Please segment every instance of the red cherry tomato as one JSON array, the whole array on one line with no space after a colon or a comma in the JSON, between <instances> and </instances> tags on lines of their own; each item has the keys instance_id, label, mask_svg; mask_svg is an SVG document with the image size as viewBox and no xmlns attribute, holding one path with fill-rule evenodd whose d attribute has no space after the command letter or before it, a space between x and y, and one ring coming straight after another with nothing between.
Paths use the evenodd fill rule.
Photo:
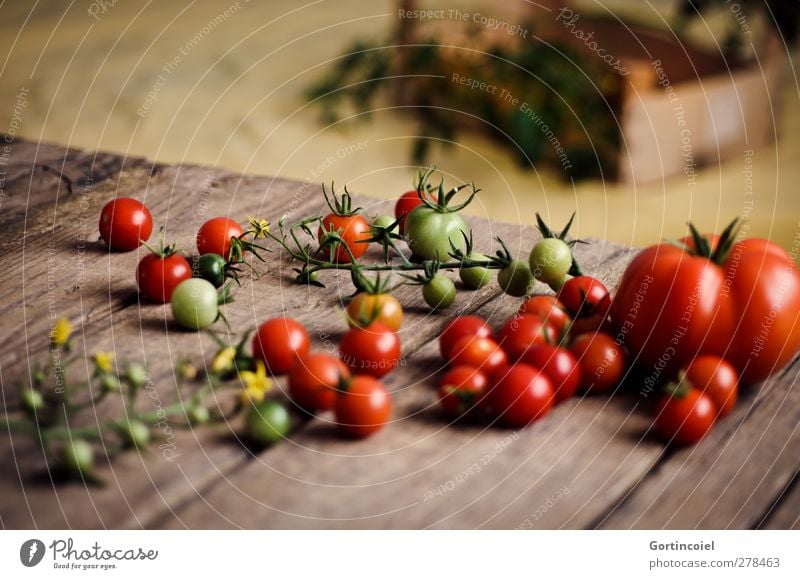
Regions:
<instances>
[{"instance_id":1,"label":"red cherry tomato","mask_svg":"<svg viewBox=\"0 0 800 579\"><path fill-rule=\"evenodd\" d=\"M469 366L454 366L439 380L439 398L444 413L451 418L459 418L470 412L474 411L485 395L488 388L488 379L484 373L476 368Z\"/></svg>"},{"instance_id":2,"label":"red cherry tomato","mask_svg":"<svg viewBox=\"0 0 800 579\"><path fill-rule=\"evenodd\" d=\"M381 377L393 370L400 362L401 353L400 342L396 333L380 322L374 322L364 328L353 328L346 333L340 343L340 358L357 374L366 374L377 377Z\"/></svg>"},{"instance_id":3,"label":"red cherry tomato","mask_svg":"<svg viewBox=\"0 0 800 579\"><path fill-rule=\"evenodd\" d=\"M492 338L493 332L488 322L478 316L470 315L457 317L449 323L441 334L439 339L440 349L442 356L445 360L449 360L450 351L456 342L465 336L474 336Z\"/></svg>"},{"instance_id":4,"label":"red cherry tomato","mask_svg":"<svg viewBox=\"0 0 800 579\"><path fill-rule=\"evenodd\" d=\"M297 361L308 353L310 346L310 340L307 332L303 326L292 318L284 317L277 317L267 321L260 326L253 338L252 347L254 357L263 361L270 372L276 375L284 374L290 370L296 365Z\"/></svg>"},{"instance_id":5,"label":"red cherry tomato","mask_svg":"<svg viewBox=\"0 0 800 579\"><path fill-rule=\"evenodd\" d=\"M521 361L541 370L545 373L550 380L555 391L555 402L560 402L573 396L580 385L581 381L580 367L574 355L567 349L548 344L537 344L523 354Z\"/></svg>"},{"instance_id":6,"label":"red cherry tomato","mask_svg":"<svg viewBox=\"0 0 800 579\"><path fill-rule=\"evenodd\" d=\"M450 352L449 362L454 366L472 366L491 375L497 368L508 364L508 357L504 350L492 339L475 336L464 336L456 342Z\"/></svg>"},{"instance_id":7,"label":"red cherry tomato","mask_svg":"<svg viewBox=\"0 0 800 579\"><path fill-rule=\"evenodd\" d=\"M571 320L564 307L558 299L554 296L537 295L529 298L524 301L518 310L518 314L522 314L532 315L552 326L558 335L562 335L565 330L568 326Z\"/></svg>"},{"instance_id":8,"label":"red cherry tomato","mask_svg":"<svg viewBox=\"0 0 800 579\"><path fill-rule=\"evenodd\" d=\"M396 219L399 220L399 230L401 234L404 233L404 227L407 215L415 208L423 204L423 202L416 190L412 190L405 193L399 197L395 205L394 214Z\"/></svg>"},{"instance_id":9,"label":"red cherry tomato","mask_svg":"<svg viewBox=\"0 0 800 579\"><path fill-rule=\"evenodd\" d=\"M371 435L379 430L390 420L392 411L392 402L391 397L383 384L372 376L361 375L353 377L343 392L337 394L334 407L335 417L341 431L348 436L363 438Z\"/></svg>"},{"instance_id":10,"label":"red cherry tomato","mask_svg":"<svg viewBox=\"0 0 800 579\"><path fill-rule=\"evenodd\" d=\"M142 294L147 298L155 302L164 303L170 301L174 289L183 281L192 277L192 270L190 264L184 256L177 253L164 257L154 253L148 253L139 262L136 273L137 284Z\"/></svg>"},{"instance_id":11,"label":"red cherry tomato","mask_svg":"<svg viewBox=\"0 0 800 579\"><path fill-rule=\"evenodd\" d=\"M325 411L333 408L337 389L343 381L349 380L351 375L346 365L337 357L326 354L312 354L301 358L288 375L289 394L292 400L301 408L310 412Z\"/></svg>"},{"instance_id":12,"label":"red cherry tomato","mask_svg":"<svg viewBox=\"0 0 800 579\"><path fill-rule=\"evenodd\" d=\"M152 216L146 206L139 201L131 198L118 198L108 202L102 209L99 222L99 232L108 245L114 249L121 251L130 251L136 248L149 239L152 232Z\"/></svg>"},{"instance_id":13,"label":"red cherry tomato","mask_svg":"<svg viewBox=\"0 0 800 579\"><path fill-rule=\"evenodd\" d=\"M576 276L566 281L559 290L557 297L572 315L577 318L583 318L597 316L605 320L611 307L611 298L608 290L604 284L592 276Z\"/></svg>"},{"instance_id":14,"label":"red cherry tomato","mask_svg":"<svg viewBox=\"0 0 800 579\"><path fill-rule=\"evenodd\" d=\"M572 322L569 328L569 332L573 336L590 333L598 333L613 334L613 328L607 315L591 315L593 316L575 318Z\"/></svg>"},{"instance_id":15,"label":"red cherry tomato","mask_svg":"<svg viewBox=\"0 0 800 579\"><path fill-rule=\"evenodd\" d=\"M227 260L230 258L231 244L231 238L236 237L240 237L243 233L242 227L234 220L224 217L216 217L205 222L199 229L196 240L197 248L200 255L214 253L220 255Z\"/></svg>"},{"instance_id":16,"label":"red cherry tomato","mask_svg":"<svg viewBox=\"0 0 800 579\"><path fill-rule=\"evenodd\" d=\"M554 394L552 384L545 374L538 369L523 363L518 363L508 369L506 373L490 391L487 400L491 409L505 425L512 427L523 427L547 414L554 404Z\"/></svg>"},{"instance_id":17,"label":"red cherry tomato","mask_svg":"<svg viewBox=\"0 0 800 579\"><path fill-rule=\"evenodd\" d=\"M371 236L371 228L368 221L364 216L356 214L352 215L337 215L332 213L324 217L318 233L318 239L321 243L324 233L332 230L338 231L347 247L356 259L363 256L369 247L367 241ZM350 261L350 257L343 245L339 244L335 249L334 260L341 263ZM326 256L330 256L330 247L326 247L324 251Z\"/></svg>"},{"instance_id":18,"label":"red cherry tomato","mask_svg":"<svg viewBox=\"0 0 800 579\"><path fill-rule=\"evenodd\" d=\"M724 359L711 355L704 355L696 358L685 367L680 374L693 388L705 393L714 403L718 409L720 418L730 413L736 403L738 391L738 374L733 366Z\"/></svg>"},{"instance_id":19,"label":"red cherry tomato","mask_svg":"<svg viewBox=\"0 0 800 579\"><path fill-rule=\"evenodd\" d=\"M693 444L702 439L712 429L717 413L717 409L710 397L695 389L690 389L682 396L667 394L660 399L655 420L655 427L658 433L667 440L682 444Z\"/></svg>"},{"instance_id":20,"label":"red cherry tomato","mask_svg":"<svg viewBox=\"0 0 800 579\"><path fill-rule=\"evenodd\" d=\"M625 354L621 347L609 335L601 333L581 334L575 338L569 348L572 354L577 358L581 371L581 385L583 390L589 390L593 392L608 392L617 386L623 377L625 369Z\"/></svg>"},{"instance_id":21,"label":"red cherry tomato","mask_svg":"<svg viewBox=\"0 0 800 579\"><path fill-rule=\"evenodd\" d=\"M537 344L548 343L554 343L558 337L554 328L535 316L526 314L522 315L517 314L510 318L498 333L498 341L509 357L513 361L519 360L527 349Z\"/></svg>"}]
</instances>

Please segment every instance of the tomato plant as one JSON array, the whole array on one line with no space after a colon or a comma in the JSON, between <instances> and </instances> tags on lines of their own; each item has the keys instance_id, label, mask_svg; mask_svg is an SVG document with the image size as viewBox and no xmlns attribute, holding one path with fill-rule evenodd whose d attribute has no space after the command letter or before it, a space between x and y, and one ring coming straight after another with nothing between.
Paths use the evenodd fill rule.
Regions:
<instances>
[{"instance_id":1,"label":"tomato plant","mask_svg":"<svg viewBox=\"0 0 800 579\"><path fill-rule=\"evenodd\" d=\"M211 254L216 254L221 256L227 260L231 258L232 238L238 238L244 234L242 227L235 221L226 217L216 217L205 222L199 229L196 239L197 250L200 255Z\"/></svg>"},{"instance_id":2,"label":"tomato plant","mask_svg":"<svg viewBox=\"0 0 800 579\"><path fill-rule=\"evenodd\" d=\"M253 356L263 361L267 369L274 375L284 374L294 368L300 358L304 357L308 353L310 346L309 336L305 328L297 321L288 317L277 317L264 322L257 330L252 341Z\"/></svg>"},{"instance_id":3,"label":"tomato plant","mask_svg":"<svg viewBox=\"0 0 800 579\"><path fill-rule=\"evenodd\" d=\"M720 235L716 248L692 227L693 246L683 248L668 244L653 245L639 253L626 269L612 304L611 317L625 344L642 364L653 366L666 374L673 373L699 354L714 354L732 361L740 374L741 382L746 385L761 381L786 364L800 348L800 275L791 257L778 246L764 239L746 239L736 242L736 221Z\"/></svg>"},{"instance_id":4,"label":"tomato plant","mask_svg":"<svg viewBox=\"0 0 800 579\"><path fill-rule=\"evenodd\" d=\"M361 208L352 209L352 199L345 186L345 191L339 198L333 190L330 197L322 186L326 201L330 209L330 213L323 218L318 233L318 240L326 257L330 257L333 251L333 261L340 263L351 262L351 257L358 258L364 255L368 248L368 242L371 238L371 226L365 217L360 214ZM338 235L340 241L326 241L327 236L334 233Z\"/></svg>"},{"instance_id":5,"label":"tomato plant","mask_svg":"<svg viewBox=\"0 0 800 579\"><path fill-rule=\"evenodd\" d=\"M455 343L450 351L449 362L455 366L471 366L479 369L491 375L497 368L508 364L508 357L504 350L491 338L472 336L464 336Z\"/></svg>"},{"instance_id":6,"label":"tomato plant","mask_svg":"<svg viewBox=\"0 0 800 579\"><path fill-rule=\"evenodd\" d=\"M289 432L291 423L289 413L283 405L275 401L265 400L251 406L248 411L245 421L245 426L247 434L254 442L267 445L276 443L283 439Z\"/></svg>"},{"instance_id":7,"label":"tomato plant","mask_svg":"<svg viewBox=\"0 0 800 579\"><path fill-rule=\"evenodd\" d=\"M512 361L519 360L527 349L537 344L546 343L554 343L558 337L553 327L549 325L536 316L516 314L507 321L498 333L498 342L506 352Z\"/></svg>"},{"instance_id":8,"label":"tomato plant","mask_svg":"<svg viewBox=\"0 0 800 579\"><path fill-rule=\"evenodd\" d=\"M336 390L342 382L350 379L350 372L348 368L339 358L326 354L310 354L300 359L288 375L289 396L300 408L312 412L322 411L332 409L335 401Z\"/></svg>"},{"instance_id":9,"label":"tomato plant","mask_svg":"<svg viewBox=\"0 0 800 579\"><path fill-rule=\"evenodd\" d=\"M557 299L565 306L572 316L579 318L586 318L596 316L605 319L608 315L611 305L611 298L609 292L604 284L592 276L577 276L566 280L557 293Z\"/></svg>"},{"instance_id":10,"label":"tomato plant","mask_svg":"<svg viewBox=\"0 0 800 579\"><path fill-rule=\"evenodd\" d=\"M568 399L574 395L581 383L580 365L574 355L568 349L549 344L537 344L526 351L522 356L521 361L541 370L549 378L554 389L555 397L555 402L560 402Z\"/></svg>"},{"instance_id":11,"label":"tomato plant","mask_svg":"<svg viewBox=\"0 0 800 579\"><path fill-rule=\"evenodd\" d=\"M334 408L335 418L341 431L346 435L358 438L363 438L373 434L385 426L391 418L392 408L391 396L382 383L372 376L362 375L357 375L349 381L336 396Z\"/></svg>"},{"instance_id":12,"label":"tomato plant","mask_svg":"<svg viewBox=\"0 0 800 579\"><path fill-rule=\"evenodd\" d=\"M509 368L490 391L487 400L492 412L499 417L504 424L511 427L523 427L547 414L554 404L554 396L553 387L550 381L544 373L538 369L523 363L517 363Z\"/></svg>"},{"instance_id":13,"label":"tomato plant","mask_svg":"<svg viewBox=\"0 0 800 579\"><path fill-rule=\"evenodd\" d=\"M489 382L485 374L476 368L469 366L455 366L443 375L439 382L438 393L442 409L446 415L452 418L459 418L475 410L487 392Z\"/></svg>"},{"instance_id":14,"label":"tomato plant","mask_svg":"<svg viewBox=\"0 0 800 579\"><path fill-rule=\"evenodd\" d=\"M529 298L524 301L518 310L518 314L523 315L531 315L537 317L544 322L552 327L559 336L563 335L570 323L571 319L558 299L553 296L537 295Z\"/></svg>"},{"instance_id":15,"label":"tomato plant","mask_svg":"<svg viewBox=\"0 0 800 579\"><path fill-rule=\"evenodd\" d=\"M189 278L179 283L172 292L171 301L171 307L174 319L185 328L195 330L206 328L215 322L219 316L220 295L211 283L205 280L196 278Z\"/></svg>"},{"instance_id":16,"label":"tomato plant","mask_svg":"<svg viewBox=\"0 0 800 579\"><path fill-rule=\"evenodd\" d=\"M340 343L340 358L357 374L366 374L376 377L381 377L393 370L400 362L401 351L400 342L397 334L385 325L379 322L374 322L364 328L360 327L352 328L345 334Z\"/></svg>"},{"instance_id":17,"label":"tomato plant","mask_svg":"<svg viewBox=\"0 0 800 579\"><path fill-rule=\"evenodd\" d=\"M139 201L131 198L117 198L108 202L103 208L100 215L99 228L100 235L111 248L121 251L130 251L138 247L150 238L153 226L152 217L147 207Z\"/></svg>"},{"instance_id":18,"label":"tomato plant","mask_svg":"<svg viewBox=\"0 0 800 579\"><path fill-rule=\"evenodd\" d=\"M583 390L595 392L606 392L615 388L624 376L625 370L625 354L623 350L611 336L603 333L592 333L588 334L582 334L574 338L569 348L570 352L577 358L581 372L581 386Z\"/></svg>"},{"instance_id":19,"label":"tomato plant","mask_svg":"<svg viewBox=\"0 0 800 579\"><path fill-rule=\"evenodd\" d=\"M682 391L680 390L663 395L658 404L656 412L655 427L658 433L667 440L681 444L693 444L702 439L713 427L718 411L710 397L700 391L693 388L687 388Z\"/></svg>"},{"instance_id":20,"label":"tomato plant","mask_svg":"<svg viewBox=\"0 0 800 579\"><path fill-rule=\"evenodd\" d=\"M680 380L688 383L691 387L704 393L713 401L718 410L720 418L730 413L736 403L738 392L738 374L733 366L724 359L711 355L704 355L694 359L678 373Z\"/></svg>"},{"instance_id":21,"label":"tomato plant","mask_svg":"<svg viewBox=\"0 0 800 579\"><path fill-rule=\"evenodd\" d=\"M450 352L455 343L461 338L465 336L475 336L487 338L493 338L493 332L491 327L486 320L474 315L467 315L454 318L445 328L442 332L439 338L440 351L443 359L450 360Z\"/></svg>"},{"instance_id":22,"label":"tomato plant","mask_svg":"<svg viewBox=\"0 0 800 579\"><path fill-rule=\"evenodd\" d=\"M170 301L175 288L183 281L192 277L192 271L188 261L182 254L175 252L175 245L164 247L163 241L158 250L147 254L139 262L136 273L137 284L142 294L147 298L155 302L164 303Z\"/></svg>"}]
</instances>

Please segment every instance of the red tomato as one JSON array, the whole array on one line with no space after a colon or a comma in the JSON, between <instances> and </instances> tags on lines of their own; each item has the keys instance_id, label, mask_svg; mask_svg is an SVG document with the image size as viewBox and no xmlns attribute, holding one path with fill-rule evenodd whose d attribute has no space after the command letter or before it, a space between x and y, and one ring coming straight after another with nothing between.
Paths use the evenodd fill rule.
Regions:
<instances>
[{"instance_id":1,"label":"red tomato","mask_svg":"<svg viewBox=\"0 0 800 579\"><path fill-rule=\"evenodd\" d=\"M559 300L554 296L536 295L525 300L519 308L518 313L536 316L543 321L552 326L558 335L562 335L571 322L570 317Z\"/></svg>"},{"instance_id":2,"label":"red tomato","mask_svg":"<svg viewBox=\"0 0 800 579\"><path fill-rule=\"evenodd\" d=\"M369 247L367 241L371 236L371 228L366 218L361 215L337 215L332 213L324 217L318 233L318 239L321 243L324 233L331 230L338 231L347 247L356 259L363 256ZM350 261L350 257L343 245L339 244L335 250L334 261L341 263ZM330 253L330 247L327 247L324 252L327 257Z\"/></svg>"},{"instance_id":3,"label":"red tomato","mask_svg":"<svg viewBox=\"0 0 800 579\"><path fill-rule=\"evenodd\" d=\"M349 380L351 375L346 365L337 357L325 354L312 354L301 358L288 375L289 395L296 404L303 409L311 412L324 411L333 408L337 389L343 381Z\"/></svg>"},{"instance_id":4,"label":"red tomato","mask_svg":"<svg viewBox=\"0 0 800 579\"><path fill-rule=\"evenodd\" d=\"M405 193L399 197L396 203L394 211L395 218L399 221L399 230L401 234L404 233L404 227L407 215L415 208L423 204L423 202L416 190L412 190Z\"/></svg>"},{"instance_id":5,"label":"red tomato","mask_svg":"<svg viewBox=\"0 0 800 579\"><path fill-rule=\"evenodd\" d=\"M231 238L235 237L238 238L243 234L243 229L237 222L225 217L216 217L205 222L199 229L196 240L197 248L200 255L212 253L220 255L227 260L230 258L231 244Z\"/></svg>"},{"instance_id":6,"label":"red tomato","mask_svg":"<svg viewBox=\"0 0 800 579\"><path fill-rule=\"evenodd\" d=\"M346 333L340 343L340 357L356 374L366 374L377 377L381 377L393 370L400 362L401 353L400 342L396 333L380 322L374 322L364 328L353 328Z\"/></svg>"},{"instance_id":7,"label":"red tomato","mask_svg":"<svg viewBox=\"0 0 800 579\"><path fill-rule=\"evenodd\" d=\"M170 301L174 289L183 281L192 277L191 267L187 259L182 255L177 253L164 257L155 253L148 253L139 262L136 273L137 284L142 294L147 298L155 302L164 303Z\"/></svg>"},{"instance_id":8,"label":"red tomato","mask_svg":"<svg viewBox=\"0 0 800 579\"><path fill-rule=\"evenodd\" d=\"M559 290L557 297L572 315L577 318L591 317L595 316L605 319L608 315L611 305L611 298L608 290L602 282L590 276L576 276L566 281Z\"/></svg>"},{"instance_id":9,"label":"red tomato","mask_svg":"<svg viewBox=\"0 0 800 579\"><path fill-rule=\"evenodd\" d=\"M569 349L577 359L581 370L581 385L583 390L589 390L593 392L606 392L615 388L619 383L624 375L625 369L625 355L623 350L612 337L606 334L600 333L578 335L572 342Z\"/></svg>"},{"instance_id":10,"label":"red tomato","mask_svg":"<svg viewBox=\"0 0 800 579\"><path fill-rule=\"evenodd\" d=\"M260 326L253 338L252 347L254 357L263 361L270 372L276 375L284 374L290 370L296 365L297 361L308 353L310 346L310 341L307 331L299 322L287 317L277 317L267 321Z\"/></svg>"},{"instance_id":11,"label":"red tomato","mask_svg":"<svg viewBox=\"0 0 800 579\"><path fill-rule=\"evenodd\" d=\"M588 317L580 317L573 320L569 328L569 333L573 336L577 336L583 334L599 332L607 334L611 334L615 331L609 320L607 315L595 315Z\"/></svg>"},{"instance_id":12,"label":"red tomato","mask_svg":"<svg viewBox=\"0 0 800 579\"><path fill-rule=\"evenodd\" d=\"M383 384L372 376L354 376L343 392L337 394L334 407L336 420L341 431L347 435L359 438L367 437L381 429L391 419L392 407L391 397Z\"/></svg>"},{"instance_id":13,"label":"red tomato","mask_svg":"<svg viewBox=\"0 0 800 579\"><path fill-rule=\"evenodd\" d=\"M737 399L738 387L738 375L734 367L727 361L716 356L707 355L697 357L684 368L679 374L693 388L705 393L714 403L718 409L720 418L728 414L734 407Z\"/></svg>"},{"instance_id":14,"label":"red tomato","mask_svg":"<svg viewBox=\"0 0 800 579\"><path fill-rule=\"evenodd\" d=\"M108 245L114 249L122 251L129 251L135 249L150 238L153 226L152 217L146 206L137 200L130 198L117 198L108 202L102 209L99 222L99 232Z\"/></svg>"},{"instance_id":15,"label":"red tomato","mask_svg":"<svg viewBox=\"0 0 800 579\"><path fill-rule=\"evenodd\" d=\"M441 334L439 340L441 354L444 359L449 360L450 351L456 342L465 336L476 336L480 337L493 338L493 332L487 321L477 316L471 315L455 317L445 328Z\"/></svg>"},{"instance_id":16,"label":"red tomato","mask_svg":"<svg viewBox=\"0 0 800 579\"><path fill-rule=\"evenodd\" d=\"M764 239L746 239L733 245L727 255L718 258L719 265L707 258L668 244L655 245L644 250L629 264L620 284L611 309L612 320L626 345L642 364L662 369L666 373L672 373L698 355L711 354L731 360L738 369L743 384L752 384L764 379L786 364L800 348L800 275L791 257L778 246Z\"/></svg>"},{"instance_id":17,"label":"red tomato","mask_svg":"<svg viewBox=\"0 0 800 579\"><path fill-rule=\"evenodd\" d=\"M662 397L658 404L655 425L657 432L666 439L681 444L693 444L702 439L711 429L717 415L717 409L710 397L695 389L690 389L683 396L667 394Z\"/></svg>"},{"instance_id":18,"label":"red tomato","mask_svg":"<svg viewBox=\"0 0 800 579\"><path fill-rule=\"evenodd\" d=\"M508 357L504 350L492 339L475 336L464 336L456 342L450 351L450 363L455 366L471 366L479 369L491 375L497 368L508 364Z\"/></svg>"},{"instance_id":19,"label":"red tomato","mask_svg":"<svg viewBox=\"0 0 800 579\"><path fill-rule=\"evenodd\" d=\"M554 396L552 384L545 374L538 369L523 363L518 363L511 367L488 394L487 401L492 410L505 425L512 427L522 427L546 415L554 404Z\"/></svg>"},{"instance_id":20,"label":"red tomato","mask_svg":"<svg viewBox=\"0 0 800 579\"><path fill-rule=\"evenodd\" d=\"M452 418L459 418L474 410L486 394L488 386L488 379L484 373L476 368L469 366L454 366L439 380L439 396L442 408L446 415Z\"/></svg>"},{"instance_id":21,"label":"red tomato","mask_svg":"<svg viewBox=\"0 0 800 579\"><path fill-rule=\"evenodd\" d=\"M555 391L555 402L560 402L573 396L580 385L581 381L580 367L574 355L567 349L548 344L537 344L525 352L521 359L521 361L541 370L545 373L550 380Z\"/></svg>"},{"instance_id":22,"label":"red tomato","mask_svg":"<svg viewBox=\"0 0 800 579\"><path fill-rule=\"evenodd\" d=\"M556 342L558 338L555 329L536 316L526 314L522 315L517 314L510 318L498 333L498 341L512 361L519 360L527 349L537 344Z\"/></svg>"}]
</instances>

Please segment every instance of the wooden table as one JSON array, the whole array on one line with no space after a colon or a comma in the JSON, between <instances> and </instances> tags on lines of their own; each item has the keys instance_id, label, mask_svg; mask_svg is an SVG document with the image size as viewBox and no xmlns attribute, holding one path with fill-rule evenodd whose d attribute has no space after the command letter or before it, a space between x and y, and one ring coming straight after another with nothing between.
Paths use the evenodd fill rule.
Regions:
<instances>
[{"instance_id":1,"label":"wooden table","mask_svg":"<svg viewBox=\"0 0 800 579\"><path fill-rule=\"evenodd\" d=\"M447 319L458 313L477 312L498 324L515 310L519 301L503 295L494 284L477 292L460 292L457 309L434 315L422 306L416 287L397 290L408 314L401 334L406 364L386 379L395 399L395 420L378 435L363 441L342 440L326 415L298 423L286 441L261 451L239 441L240 424L222 424L178 433L172 461L159 451L127 452L98 465L103 485L52 481L42 467L42 449L26 437L2 435L0 479L0 520L4 528L611 528L799 528L800 398L797 361L773 379L742 396L741 404L702 443L688 449L668 449L648 432L650 400L635 391L577 398L557 407L549 416L523 431L475 426L449 426L437 410L433 377L439 366L435 337ZM99 208L117 194L145 199L157 223L165 223L169 238L191 250L197 226L210 216L229 214L241 222L252 213L275 220L285 212L295 217L323 210L319 186L274 178L239 175L211 167L155 165L145 160L16 141L3 154L2 249L0 376L6 408L16 405L16 382L23 380L46 351L48 332L56 317L67 316L75 326L79 351L113 350L117 358L145 362L163 403L175 399L174 362L184 355L201 368L216 350L209 336L175 328L168 307L139 303L133 278L138 253L109 254L96 231ZM318 350L332 349L345 328L337 308L349 289L347 279L330 278L328 291L295 285L289 264L274 252L257 280L247 278L227 311L232 327L240 331L284 311L306 323ZM584 268L613 287L635 250L598 241L576 249ZM524 254L537 236L533 229L474 219L476 240L501 234L515 253ZM371 215L388 211L387 203L361 198ZM100 413L118 410L111 401Z\"/></svg>"}]
</instances>

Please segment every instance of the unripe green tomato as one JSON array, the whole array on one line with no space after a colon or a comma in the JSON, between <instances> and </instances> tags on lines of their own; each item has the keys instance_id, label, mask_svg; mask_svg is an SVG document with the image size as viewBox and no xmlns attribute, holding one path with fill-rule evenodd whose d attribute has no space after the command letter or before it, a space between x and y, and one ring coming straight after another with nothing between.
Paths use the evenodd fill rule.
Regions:
<instances>
[{"instance_id":1,"label":"unripe green tomato","mask_svg":"<svg viewBox=\"0 0 800 579\"><path fill-rule=\"evenodd\" d=\"M528 262L521 260L513 260L510 264L498 272L498 283L506 294L516 297L521 297L526 295L532 291L534 280Z\"/></svg>"},{"instance_id":2,"label":"unripe green tomato","mask_svg":"<svg viewBox=\"0 0 800 579\"><path fill-rule=\"evenodd\" d=\"M136 387L142 387L148 382L148 375L146 369L141 365L137 363L129 363L126 368L125 377L129 384Z\"/></svg>"},{"instance_id":3,"label":"unripe green tomato","mask_svg":"<svg viewBox=\"0 0 800 579\"><path fill-rule=\"evenodd\" d=\"M464 234L468 233L469 229L461 216L453 212L439 212L425 205L421 205L412 210L408 215L404 225L404 232L413 255L424 260L446 260L451 250L451 241L455 246L463 251L465 247Z\"/></svg>"},{"instance_id":4,"label":"unripe green tomato","mask_svg":"<svg viewBox=\"0 0 800 579\"><path fill-rule=\"evenodd\" d=\"M142 448L146 446L150 439L150 431L147 425L137 420L132 420L127 423L123 430L123 433L126 440L131 446L138 448Z\"/></svg>"},{"instance_id":5,"label":"unripe green tomato","mask_svg":"<svg viewBox=\"0 0 800 579\"><path fill-rule=\"evenodd\" d=\"M477 290L487 285L492 280L492 273L490 269L483 267L471 267L469 268L460 268L459 275L461 280L467 288ZM473 253L470 258L476 261L482 261L488 259L485 255L478 253Z\"/></svg>"},{"instance_id":6,"label":"unripe green tomato","mask_svg":"<svg viewBox=\"0 0 800 579\"><path fill-rule=\"evenodd\" d=\"M105 391L110 393L119 392L120 390L120 382L117 376L113 374L106 373L102 375L101 380L101 388Z\"/></svg>"},{"instance_id":7,"label":"unripe green tomato","mask_svg":"<svg viewBox=\"0 0 800 579\"><path fill-rule=\"evenodd\" d=\"M429 282L423 285L422 290L424 300L433 310L445 309L453 304L457 295L455 285L451 279L442 274L436 274Z\"/></svg>"},{"instance_id":8,"label":"unripe green tomato","mask_svg":"<svg viewBox=\"0 0 800 579\"><path fill-rule=\"evenodd\" d=\"M188 413L188 417L191 424L195 425L199 425L206 424L210 419L210 414L208 409L204 406L196 405L191 408Z\"/></svg>"},{"instance_id":9,"label":"unripe green tomato","mask_svg":"<svg viewBox=\"0 0 800 579\"><path fill-rule=\"evenodd\" d=\"M27 388L22 391L21 395L22 403L27 410L33 413L37 412L43 409L44 405L44 399L42 393L39 391L31 388Z\"/></svg>"},{"instance_id":10,"label":"unripe green tomato","mask_svg":"<svg viewBox=\"0 0 800 579\"><path fill-rule=\"evenodd\" d=\"M250 408L245 423L247 435L256 442L263 444L273 444L284 438L290 429L290 420L289 413L283 405L274 401L263 401Z\"/></svg>"},{"instance_id":11,"label":"unripe green tomato","mask_svg":"<svg viewBox=\"0 0 800 579\"><path fill-rule=\"evenodd\" d=\"M207 253L196 258L195 265L193 269L193 276L207 280L216 288L221 288L225 281L225 272L226 260L218 254L214 253Z\"/></svg>"},{"instance_id":12,"label":"unripe green tomato","mask_svg":"<svg viewBox=\"0 0 800 579\"><path fill-rule=\"evenodd\" d=\"M205 279L193 278L182 281L174 290L171 301L173 316L178 323L187 329L198 330L211 326L216 320L219 314L217 291L211 283Z\"/></svg>"},{"instance_id":13,"label":"unripe green tomato","mask_svg":"<svg viewBox=\"0 0 800 579\"><path fill-rule=\"evenodd\" d=\"M391 216L387 215L381 215L374 219L373 224L376 227L387 228L395 222L395 218Z\"/></svg>"},{"instance_id":14,"label":"unripe green tomato","mask_svg":"<svg viewBox=\"0 0 800 579\"><path fill-rule=\"evenodd\" d=\"M572 265L572 253L570 247L562 240L555 238L545 238L536 243L531 252L529 259L530 270L535 278L551 286L560 287Z\"/></svg>"},{"instance_id":15,"label":"unripe green tomato","mask_svg":"<svg viewBox=\"0 0 800 579\"><path fill-rule=\"evenodd\" d=\"M86 476L91 472L94 459L92 447L88 442L82 439L76 439L68 441L62 449L60 455L63 466L70 474Z\"/></svg>"}]
</instances>

